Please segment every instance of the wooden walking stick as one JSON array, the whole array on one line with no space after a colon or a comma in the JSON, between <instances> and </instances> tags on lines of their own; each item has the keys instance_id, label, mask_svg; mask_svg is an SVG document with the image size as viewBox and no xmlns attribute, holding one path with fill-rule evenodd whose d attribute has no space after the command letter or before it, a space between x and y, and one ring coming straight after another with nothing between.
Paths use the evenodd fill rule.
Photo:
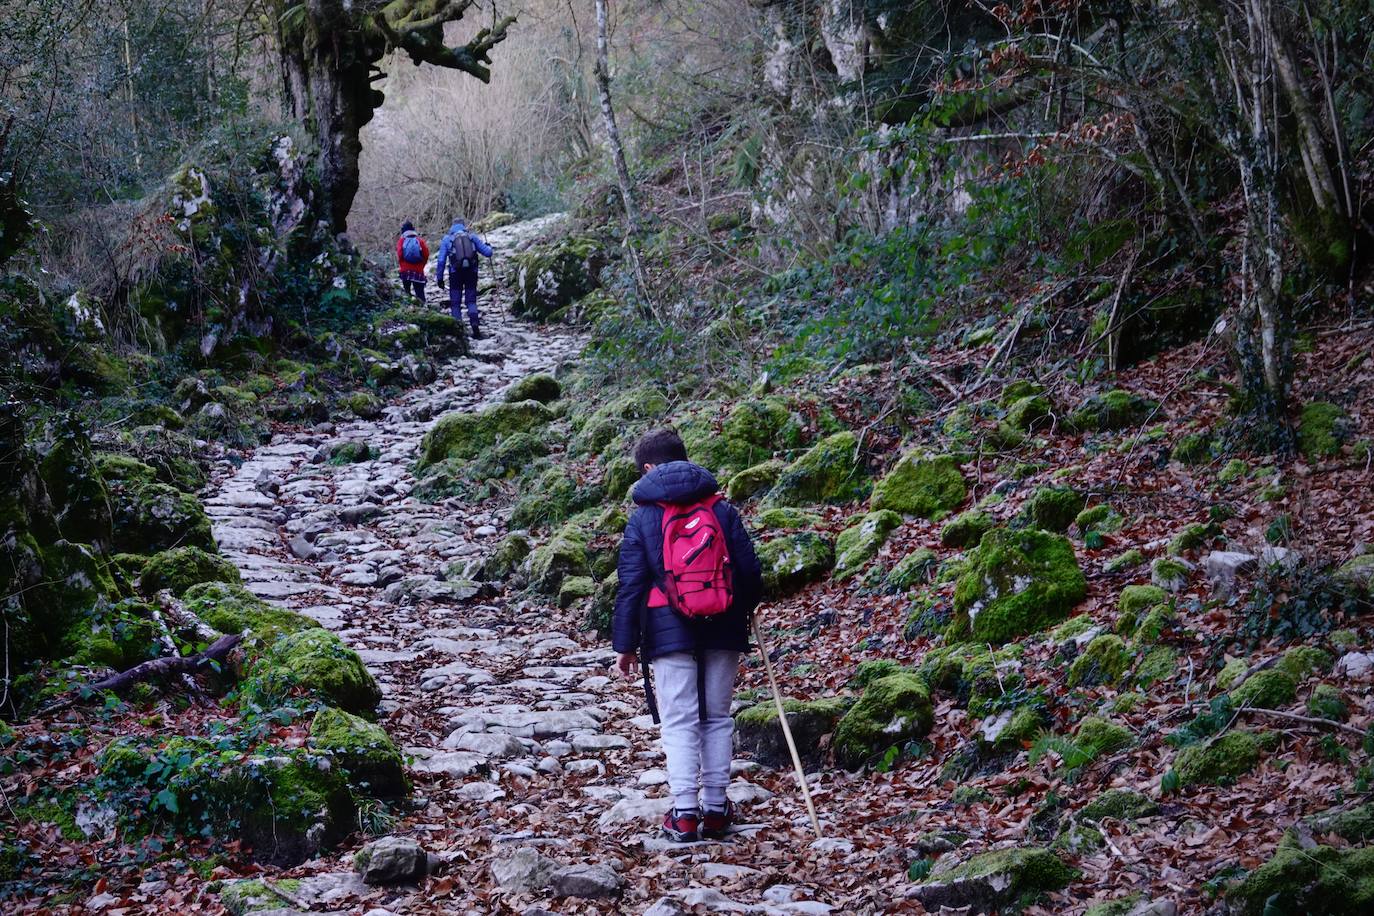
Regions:
<instances>
[{"instance_id":1,"label":"wooden walking stick","mask_svg":"<svg viewBox=\"0 0 1374 916\"><path fill-rule=\"evenodd\" d=\"M806 778L787 718L782 696L778 685L760 623L756 615L753 619L753 632L763 658L764 665L772 691L782 732L789 750L812 827L818 839L822 837L822 832Z\"/></svg>"}]
</instances>

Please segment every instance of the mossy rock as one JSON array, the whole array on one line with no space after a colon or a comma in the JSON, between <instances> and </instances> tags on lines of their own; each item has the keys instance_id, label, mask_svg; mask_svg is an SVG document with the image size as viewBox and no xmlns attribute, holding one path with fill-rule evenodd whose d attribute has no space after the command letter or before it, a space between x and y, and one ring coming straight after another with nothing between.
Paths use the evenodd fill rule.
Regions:
<instances>
[{"instance_id":1,"label":"mossy rock","mask_svg":"<svg viewBox=\"0 0 1374 916\"><path fill-rule=\"evenodd\" d=\"M1134 737L1129 729L1096 716L1088 716L1081 721L1074 732L1074 743L1093 756L1094 758L1123 749L1134 743Z\"/></svg>"},{"instance_id":2,"label":"mossy rock","mask_svg":"<svg viewBox=\"0 0 1374 916\"><path fill-rule=\"evenodd\" d=\"M336 466L344 466L371 460L378 456L367 442L358 440L338 440L328 444L325 448L327 455L327 463Z\"/></svg>"},{"instance_id":3,"label":"mossy rock","mask_svg":"<svg viewBox=\"0 0 1374 916\"><path fill-rule=\"evenodd\" d=\"M986 533L995 527L995 523L991 516L979 510L969 510L960 514L941 528L941 544L947 547L962 548L975 547Z\"/></svg>"},{"instance_id":4,"label":"mossy rock","mask_svg":"<svg viewBox=\"0 0 1374 916\"><path fill-rule=\"evenodd\" d=\"M1340 849L1323 845L1304 849L1288 835L1269 860L1228 891L1226 897L1232 912L1242 916L1267 916L1274 913L1291 913L1306 916L1337 916L1374 911L1374 846Z\"/></svg>"},{"instance_id":5,"label":"mossy rock","mask_svg":"<svg viewBox=\"0 0 1374 916\"><path fill-rule=\"evenodd\" d=\"M1113 634L1103 634L1094 638L1074 661L1069 670L1067 683L1070 687L1101 684L1116 684L1130 667L1132 656L1121 637Z\"/></svg>"},{"instance_id":6,"label":"mossy rock","mask_svg":"<svg viewBox=\"0 0 1374 916\"><path fill-rule=\"evenodd\" d=\"M1200 465L1209 463L1212 459L1213 442L1211 436L1203 431L1183 436L1174 446L1170 456L1172 460L1185 465Z\"/></svg>"},{"instance_id":7,"label":"mossy rock","mask_svg":"<svg viewBox=\"0 0 1374 916\"><path fill-rule=\"evenodd\" d=\"M1176 650L1167 646L1153 646L1146 651L1136 666L1134 674L1135 683L1143 687L1172 679L1178 675L1179 654Z\"/></svg>"},{"instance_id":8,"label":"mossy rock","mask_svg":"<svg viewBox=\"0 0 1374 916\"><path fill-rule=\"evenodd\" d=\"M1144 555L1139 549L1131 548L1108 561L1103 566L1103 573L1112 574L1132 569L1145 563L1146 559Z\"/></svg>"},{"instance_id":9,"label":"mossy rock","mask_svg":"<svg viewBox=\"0 0 1374 916\"><path fill-rule=\"evenodd\" d=\"M140 601L130 599L107 606L99 606L68 631L66 644L69 654L65 663L69 665L86 666L123 671L163 654L162 630L154 621L154 608Z\"/></svg>"},{"instance_id":10,"label":"mossy rock","mask_svg":"<svg viewBox=\"0 0 1374 916\"><path fill-rule=\"evenodd\" d=\"M1343 564L1333 573L1333 577L1340 583L1354 591L1363 593L1369 597L1374 598L1374 553L1369 553L1353 558Z\"/></svg>"},{"instance_id":11,"label":"mossy rock","mask_svg":"<svg viewBox=\"0 0 1374 916\"><path fill-rule=\"evenodd\" d=\"M1186 587L1192 572L1191 567L1176 559L1168 557L1158 557L1151 563L1151 583L1170 592L1178 592Z\"/></svg>"},{"instance_id":12,"label":"mossy rock","mask_svg":"<svg viewBox=\"0 0 1374 916\"><path fill-rule=\"evenodd\" d=\"M1105 504L1098 505L1083 509L1075 518L1074 523L1080 533L1086 535L1090 532L1108 533L1119 531L1126 520L1109 505Z\"/></svg>"},{"instance_id":13,"label":"mossy rock","mask_svg":"<svg viewBox=\"0 0 1374 916\"><path fill-rule=\"evenodd\" d=\"M1046 848L1023 844L974 855L959 863L943 857L924 881L911 891L930 911L938 911L940 907L970 907L972 912L1000 912L1003 907L1065 887L1078 877L1079 873Z\"/></svg>"},{"instance_id":14,"label":"mossy rock","mask_svg":"<svg viewBox=\"0 0 1374 916\"><path fill-rule=\"evenodd\" d=\"M175 596L181 596L193 585L210 582L220 582L236 585L241 583L239 572L233 563L215 553L211 553L196 547L180 547L158 553L149 559L139 578L139 589L145 594L151 596L164 589L170 589Z\"/></svg>"},{"instance_id":15,"label":"mossy rock","mask_svg":"<svg viewBox=\"0 0 1374 916\"><path fill-rule=\"evenodd\" d=\"M788 724L805 768L809 771L821 768L824 760L823 738L832 733L847 707L846 701L836 698L826 698L812 701L784 700L784 707ZM738 746L751 754L754 760L765 766L781 769L790 765L790 755L777 715L775 702L770 700L740 711L735 717L735 733Z\"/></svg>"},{"instance_id":16,"label":"mossy rock","mask_svg":"<svg viewBox=\"0 0 1374 916\"><path fill-rule=\"evenodd\" d=\"M1170 540L1167 551L1170 556L1178 556L1201 547L1218 535L1219 531L1215 523L1191 523L1176 533Z\"/></svg>"},{"instance_id":17,"label":"mossy rock","mask_svg":"<svg viewBox=\"0 0 1374 916\"><path fill-rule=\"evenodd\" d=\"M1071 823L1060 831L1051 844L1050 849L1056 853L1075 858L1089 855L1105 847L1106 841L1101 831L1089 825L1080 823Z\"/></svg>"},{"instance_id":18,"label":"mossy rock","mask_svg":"<svg viewBox=\"0 0 1374 916\"><path fill-rule=\"evenodd\" d=\"M382 727L340 709L326 707L316 712L311 723L310 742L312 748L326 755L347 774L350 786L360 794L381 798L396 798L406 795L408 787L401 755Z\"/></svg>"},{"instance_id":19,"label":"mossy rock","mask_svg":"<svg viewBox=\"0 0 1374 916\"><path fill-rule=\"evenodd\" d=\"M152 483L158 479L157 471L150 465L129 455L106 452L95 453L94 462L101 477L107 482L144 483Z\"/></svg>"},{"instance_id":20,"label":"mossy rock","mask_svg":"<svg viewBox=\"0 0 1374 916\"><path fill-rule=\"evenodd\" d=\"M1119 430L1145 422L1158 408L1158 403L1128 391L1116 389L1092 397L1070 415L1069 422L1074 428L1085 431L1112 431Z\"/></svg>"},{"instance_id":21,"label":"mossy rock","mask_svg":"<svg viewBox=\"0 0 1374 916\"><path fill-rule=\"evenodd\" d=\"M1005 423L1014 430L1022 433L1050 425L1053 420L1053 406L1047 397L1039 394L1034 394L1021 397L1010 403L1006 409Z\"/></svg>"},{"instance_id":22,"label":"mossy rock","mask_svg":"<svg viewBox=\"0 0 1374 916\"><path fill-rule=\"evenodd\" d=\"M1309 646L1295 646L1287 650L1277 665L1278 669L1286 672L1298 683L1317 673L1322 673L1330 671L1334 662L1331 656L1320 648Z\"/></svg>"},{"instance_id":23,"label":"mossy rock","mask_svg":"<svg viewBox=\"0 0 1374 916\"><path fill-rule=\"evenodd\" d=\"M590 574L586 536L577 525L565 525L530 554L530 585L539 592L550 597L557 597L563 581L569 577L586 576Z\"/></svg>"},{"instance_id":24,"label":"mossy rock","mask_svg":"<svg viewBox=\"0 0 1374 916\"><path fill-rule=\"evenodd\" d=\"M122 481L110 487L109 496L114 526L112 544L116 552L152 554L179 546L197 547L211 553L216 550L209 520L199 500L168 485L155 482Z\"/></svg>"},{"instance_id":25,"label":"mossy rock","mask_svg":"<svg viewBox=\"0 0 1374 916\"><path fill-rule=\"evenodd\" d=\"M0 529L0 533L9 543L0 542L0 586L23 592L23 603L7 601L4 611L12 669L21 669L38 660L60 658L74 649L73 636L88 628L84 622L90 614L103 610L119 597L118 589L106 566L89 546L60 540L42 547L28 531Z\"/></svg>"},{"instance_id":26,"label":"mossy rock","mask_svg":"<svg viewBox=\"0 0 1374 916\"><path fill-rule=\"evenodd\" d=\"M1349 717L1350 712L1344 696L1338 688L1327 684L1317 684L1309 696L1306 704L1309 715L1333 721L1346 721Z\"/></svg>"},{"instance_id":27,"label":"mossy rock","mask_svg":"<svg viewBox=\"0 0 1374 916\"><path fill-rule=\"evenodd\" d=\"M775 508L764 510L756 516L755 521L760 528L769 530L778 529L814 528L823 524L823 519L819 514L795 508Z\"/></svg>"},{"instance_id":28,"label":"mossy rock","mask_svg":"<svg viewBox=\"0 0 1374 916\"><path fill-rule=\"evenodd\" d=\"M265 708L281 705L291 694L302 693L311 698L356 714L371 716L381 699L380 689L355 651L345 645L334 633L318 627L305 629L279 637L250 666L244 688L245 697Z\"/></svg>"},{"instance_id":29,"label":"mossy rock","mask_svg":"<svg viewBox=\"0 0 1374 916\"><path fill-rule=\"evenodd\" d=\"M1074 523L1078 515L1084 508L1086 500L1082 494L1070 488L1058 487L1039 487L1027 501L1024 511L1035 526L1047 531L1063 533Z\"/></svg>"},{"instance_id":30,"label":"mossy rock","mask_svg":"<svg viewBox=\"0 0 1374 916\"><path fill-rule=\"evenodd\" d=\"M589 576L573 576L564 579L560 586L557 597L557 604L562 609L567 609L578 602L590 597L596 592L596 582Z\"/></svg>"},{"instance_id":31,"label":"mossy rock","mask_svg":"<svg viewBox=\"0 0 1374 916\"><path fill-rule=\"evenodd\" d=\"M525 493L512 509L510 519L511 526L523 528L532 528L548 524L557 524L567 520L576 514L600 503L604 497L604 492L598 485L583 485L573 478L564 468L556 466L543 471L539 478L528 486Z\"/></svg>"},{"instance_id":32,"label":"mossy rock","mask_svg":"<svg viewBox=\"0 0 1374 916\"><path fill-rule=\"evenodd\" d=\"M656 387L645 386L625 392L598 408L584 420L569 447L569 452L574 455L599 454L616 439L637 426L641 428L647 422L662 420L669 408L669 398Z\"/></svg>"},{"instance_id":33,"label":"mossy rock","mask_svg":"<svg viewBox=\"0 0 1374 916\"><path fill-rule=\"evenodd\" d=\"M1297 680L1289 673L1277 667L1255 672L1231 691L1231 698L1235 704L1267 709L1277 709L1292 704L1296 698Z\"/></svg>"},{"instance_id":34,"label":"mossy rock","mask_svg":"<svg viewBox=\"0 0 1374 916\"><path fill-rule=\"evenodd\" d=\"M1374 802L1367 802L1351 808L1339 808L1309 816L1303 820L1319 835L1333 834L1353 844L1361 844L1374 840Z\"/></svg>"},{"instance_id":35,"label":"mossy rock","mask_svg":"<svg viewBox=\"0 0 1374 916\"><path fill-rule=\"evenodd\" d=\"M1216 479L1219 484L1228 485L1244 477L1249 471L1248 465L1242 459L1231 459L1217 472Z\"/></svg>"},{"instance_id":36,"label":"mossy rock","mask_svg":"<svg viewBox=\"0 0 1374 916\"><path fill-rule=\"evenodd\" d=\"M903 519L893 511L874 511L865 515L862 521L844 530L837 538L835 549L836 553L835 578L839 580L847 579L856 573L869 561L875 557L893 530L901 525Z\"/></svg>"},{"instance_id":37,"label":"mossy rock","mask_svg":"<svg viewBox=\"0 0 1374 916\"><path fill-rule=\"evenodd\" d=\"M1248 666L1244 659L1234 658L1228 661L1217 675L1215 681L1217 688L1221 690L1229 690L1236 685L1248 670Z\"/></svg>"},{"instance_id":38,"label":"mossy rock","mask_svg":"<svg viewBox=\"0 0 1374 916\"><path fill-rule=\"evenodd\" d=\"M949 630L951 638L1000 644L1043 629L1066 618L1070 610L1086 595L1086 582L1068 539L1045 531L996 529L985 535L978 547L969 553L967 566L959 573L954 598L955 615Z\"/></svg>"},{"instance_id":39,"label":"mossy rock","mask_svg":"<svg viewBox=\"0 0 1374 916\"><path fill-rule=\"evenodd\" d=\"M1129 916L1143 903L1147 902L1142 894L1133 894L1128 896L1102 903L1092 905L1084 912L1083 916Z\"/></svg>"},{"instance_id":40,"label":"mossy rock","mask_svg":"<svg viewBox=\"0 0 1374 916\"><path fill-rule=\"evenodd\" d=\"M1050 634L1050 641L1056 645L1074 641L1080 636L1094 629L1095 623L1089 614L1081 614L1070 618L1053 629Z\"/></svg>"},{"instance_id":41,"label":"mossy rock","mask_svg":"<svg viewBox=\"0 0 1374 916\"><path fill-rule=\"evenodd\" d=\"M536 245L513 257L515 295L509 307L513 316L539 321L549 321L565 309L600 286L600 273L607 260L603 245L594 237L572 235L547 244Z\"/></svg>"},{"instance_id":42,"label":"mossy rock","mask_svg":"<svg viewBox=\"0 0 1374 916\"><path fill-rule=\"evenodd\" d=\"M501 438L548 425L554 418L554 414L546 405L533 400L524 402L496 404L478 413L457 412L444 415L425 436L421 444L420 469L449 458L461 459L474 458L484 450L493 447Z\"/></svg>"},{"instance_id":43,"label":"mossy rock","mask_svg":"<svg viewBox=\"0 0 1374 916\"><path fill-rule=\"evenodd\" d=\"M50 518L59 538L75 543L82 543L104 548L112 543L112 515L109 494L85 431L73 421L63 423L55 422L49 425L37 446L38 455L37 472L50 502Z\"/></svg>"},{"instance_id":44,"label":"mossy rock","mask_svg":"<svg viewBox=\"0 0 1374 916\"><path fill-rule=\"evenodd\" d=\"M835 546L828 538L813 532L801 532L773 538L758 548L758 557L762 569L765 594L774 597L781 597L794 593L808 584L824 579L835 565Z\"/></svg>"},{"instance_id":45,"label":"mossy rock","mask_svg":"<svg viewBox=\"0 0 1374 916\"><path fill-rule=\"evenodd\" d=\"M781 398L770 397L754 400L743 400L732 407L722 427L722 432L725 438L746 443L760 449L771 452L797 448L803 444L802 424L800 418L791 411Z\"/></svg>"},{"instance_id":46,"label":"mossy rock","mask_svg":"<svg viewBox=\"0 0 1374 916\"><path fill-rule=\"evenodd\" d=\"M1006 723L992 738L986 730L979 731L978 739L981 744L996 753L1004 753L1019 750L1033 742L1037 735L1043 731L1048 723L1043 708L1032 704L1024 704L1011 711ZM1007 716L1006 711L999 716ZM993 721L1000 722L1000 718Z\"/></svg>"},{"instance_id":47,"label":"mossy rock","mask_svg":"<svg viewBox=\"0 0 1374 916\"><path fill-rule=\"evenodd\" d=\"M740 471L731 477L726 487L726 496L733 501L740 502L765 492L775 485L787 465L782 461L775 458Z\"/></svg>"},{"instance_id":48,"label":"mossy rock","mask_svg":"<svg viewBox=\"0 0 1374 916\"><path fill-rule=\"evenodd\" d=\"M877 679L867 686L858 702L842 717L836 729L833 742L837 762L842 766L853 769L890 747L921 739L929 732L933 724L933 711L926 683L913 673L898 673Z\"/></svg>"},{"instance_id":49,"label":"mossy rock","mask_svg":"<svg viewBox=\"0 0 1374 916\"><path fill-rule=\"evenodd\" d=\"M1350 419L1343 409L1329 402L1311 402L1303 406L1298 425L1298 446L1304 457L1312 461L1333 457L1339 454L1342 443L1349 437L1351 428Z\"/></svg>"},{"instance_id":50,"label":"mossy rock","mask_svg":"<svg viewBox=\"0 0 1374 916\"><path fill-rule=\"evenodd\" d=\"M1230 731L1206 743L1189 746L1181 750L1175 759L1174 768L1182 785L1218 785L1231 782L1258 767L1265 742L1260 735L1246 731Z\"/></svg>"},{"instance_id":51,"label":"mossy rock","mask_svg":"<svg viewBox=\"0 0 1374 916\"><path fill-rule=\"evenodd\" d=\"M951 456L922 457L913 452L903 455L888 473L875 485L871 505L874 510L891 510L905 515L926 518L937 518L958 507L967 498L967 486L957 461Z\"/></svg>"},{"instance_id":52,"label":"mossy rock","mask_svg":"<svg viewBox=\"0 0 1374 916\"><path fill-rule=\"evenodd\" d=\"M628 514L618 506L609 506L600 513L593 526L597 531L610 534L622 534L628 525Z\"/></svg>"},{"instance_id":53,"label":"mossy rock","mask_svg":"<svg viewBox=\"0 0 1374 916\"><path fill-rule=\"evenodd\" d=\"M782 471L777 482L768 492L764 500L766 507L797 507L829 502L847 502L860 497L866 485L862 467L859 461L857 437L853 433L841 432L823 439Z\"/></svg>"},{"instance_id":54,"label":"mossy rock","mask_svg":"<svg viewBox=\"0 0 1374 916\"><path fill-rule=\"evenodd\" d=\"M603 477L603 482L606 498L612 500L624 500L628 495L632 487L642 476L631 458L623 456L614 457L607 465ZM731 499L737 498L732 495Z\"/></svg>"},{"instance_id":55,"label":"mossy rock","mask_svg":"<svg viewBox=\"0 0 1374 916\"><path fill-rule=\"evenodd\" d=\"M1153 585L1128 585L1122 589L1118 599L1118 616L1114 628L1116 632L1124 636L1129 636L1135 633L1141 619L1142 612L1148 612L1152 607L1167 603L1169 595L1163 589Z\"/></svg>"},{"instance_id":56,"label":"mossy rock","mask_svg":"<svg viewBox=\"0 0 1374 916\"><path fill-rule=\"evenodd\" d=\"M1159 805L1147 796L1130 789L1110 789L1100 794L1080 810L1077 815L1079 819L1096 822L1107 819L1126 821L1133 821L1158 814L1160 810Z\"/></svg>"},{"instance_id":57,"label":"mossy rock","mask_svg":"<svg viewBox=\"0 0 1374 916\"><path fill-rule=\"evenodd\" d=\"M546 404L559 400L562 396L562 384L550 373L536 373L520 379L505 392L504 400L509 403L518 403L528 401L535 401Z\"/></svg>"},{"instance_id":58,"label":"mossy rock","mask_svg":"<svg viewBox=\"0 0 1374 916\"><path fill-rule=\"evenodd\" d=\"M929 581L932 577L937 564L937 558L934 552L928 548L918 548L901 559L886 576L885 583L888 587L899 590L905 590Z\"/></svg>"},{"instance_id":59,"label":"mossy rock","mask_svg":"<svg viewBox=\"0 0 1374 916\"><path fill-rule=\"evenodd\" d=\"M503 538L489 557L483 561L478 574L482 581L502 581L517 570L522 562L530 553L532 548L527 536L517 533L512 533Z\"/></svg>"},{"instance_id":60,"label":"mossy rock","mask_svg":"<svg viewBox=\"0 0 1374 916\"><path fill-rule=\"evenodd\" d=\"M340 400L340 405L361 419L370 420L376 419L381 416L385 405L381 399L371 392L359 390L347 395Z\"/></svg>"},{"instance_id":61,"label":"mossy rock","mask_svg":"<svg viewBox=\"0 0 1374 916\"><path fill-rule=\"evenodd\" d=\"M247 631L263 642L270 642L281 636L319 627L317 622L305 616L263 601L241 586L220 582L208 582L195 585L186 590L182 597L187 609L210 626L223 633L234 634Z\"/></svg>"}]
</instances>

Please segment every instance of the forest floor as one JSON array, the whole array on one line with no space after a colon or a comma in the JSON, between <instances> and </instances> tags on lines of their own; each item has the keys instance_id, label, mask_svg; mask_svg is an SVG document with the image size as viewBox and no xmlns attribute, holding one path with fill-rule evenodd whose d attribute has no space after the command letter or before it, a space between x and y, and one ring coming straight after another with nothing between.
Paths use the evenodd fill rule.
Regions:
<instances>
[{"instance_id":1,"label":"forest floor","mask_svg":"<svg viewBox=\"0 0 1374 916\"><path fill-rule=\"evenodd\" d=\"M1025 912L1062 914L1135 893L1175 902L1178 912L1203 913L1217 875L1265 862L1287 825L1341 801L1363 756L1357 738L1322 744L1330 730L1265 720L1279 743L1275 762L1224 786L1160 796L1174 750L1162 741L1206 702L1209 675L1244 609L1214 604L1168 636L1178 668L1125 707L1115 702L1131 688L1090 687L1058 707L1059 726L1111 707L1137 738L1132 748L1066 773L1053 755L1032 765L1024 751L953 781L944 766L967 748L979 728L951 697L939 696L928 755L877 772L825 771L812 777L825 839L812 834L792 774L737 760L729 794L743 810L743 825L726 842L673 845L656 829L668 804L661 752L637 682L613 678L611 647L585 628L583 608L563 610L516 593L475 592L444 571L488 552L507 531L508 506L421 502L410 495L419 441L440 414L492 404L513 381L575 360L586 341L570 328L525 325L507 317L508 277L499 277L485 304L487 340L441 369L437 382L407 392L374 421L342 421L331 431L284 428L239 467L224 466L206 502L221 551L234 561L250 591L322 622L357 650L383 689L382 722L408 757L415 803L388 831L419 840L444 866L420 886L375 888L355 877L352 856L368 839L361 833L331 854L285 870L225 862L213 878L261 880L260 912L362 914L682 912L809 913L926 912L910 895L912 852L931 831L956 830L979 847L1048 841L1061 816L1109 788L1127 787L1161 798L1159 813L1138 820L1102 822L1106 845L1079 855L1080 880ZM1072 474L1076 486L1112 496L1131 524L1090 549L1076 542L1090 587L1083 613L1110 632L1120 587L1149 577L1148 568L1105 574L1103 561L1131 546L1155 556L1178 530L1224 500L1235 512L1220 524L1229 543L1258 551L1276 514L1290 515L1306 554L1340 560L1374 537L1369 468L1347 460L1318 468L1299 463L1222 486L1213 467L1169 463L1167 445L1181 430L1215 423L1225 404L1221 387L1199 382L1198 370L1222 363L1222 353L1199 343L1147 362L1117 383L1162 401L1169 435L1100 449L1075 436L1055 436L1009 489L1028 488ZM821 583L761 611L782 642L778 656L789 696L833 694L865 657L920 663L930 640L902 638L912 601L853 581ZM165 864L139 878L128 862L71 911L122 914L221 911L221 897L206 880ZM1374 329L1318 336L1299 373L1312 398L1338 389L1359 394L1356 435L1370 436L1373 365ZM558 866L583 865L582 881L616 896L589 899L516 889L538 854ZM1062 640L1033 640L1015 666L1030 687L1062 690ZM927 546L944 556L938 523L914 520L895 531L878 562ZM366 441L378 457L343 467L312 459L325 441L339 438ZM1374 721L1368 682L1343 682L1353 731ZM931 370L957 380L988 353L931 353ZM989 460L977 468L975 500L1011 476ZM498 249L550 227L545 222L493 232ZM1256 641L1244 657L1253 664L1276 653L1275 645ZM1210 587L1199 575L1178 599L1206 598ZM752 664L740 686L756 690L766 683ZM825 511L828 526L843 528L844 511ZM71 762L72 775L91 765L80 753ZM866 395L841 386L837 398ZM878 376L855 386L892 384Z\"/></svg>"}]
</instances>

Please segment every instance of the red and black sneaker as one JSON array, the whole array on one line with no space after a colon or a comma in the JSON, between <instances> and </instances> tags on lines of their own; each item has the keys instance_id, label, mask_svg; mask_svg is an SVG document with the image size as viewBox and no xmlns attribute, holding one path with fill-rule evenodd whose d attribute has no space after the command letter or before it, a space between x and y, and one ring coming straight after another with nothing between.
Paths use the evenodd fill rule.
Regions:
<instances>
[{"instance_id":1,"label":"red and black sneaker","mask_svg":"<svg viewBox=\"0 0 1374 916\"><path fill-rule=\"evenodd\" d=\"M662 828L667 837L672 841L681 843L696 842L699 838L699 832L701 821L700 813L697 809L681 810L673 808L665 816Z\"/></svg>"},{"instance_id":2,"label":"red and black sneaker","mask_svg":"<svg viewBox=\"0 0 1374 916\"><path fill-rule=\"evenodd\" d=\"M724 839L734 822L736 812L732 803L727 800L724 809L719 811L706 809L699 833L703 839Z\"/></svg>"}]
</instances>

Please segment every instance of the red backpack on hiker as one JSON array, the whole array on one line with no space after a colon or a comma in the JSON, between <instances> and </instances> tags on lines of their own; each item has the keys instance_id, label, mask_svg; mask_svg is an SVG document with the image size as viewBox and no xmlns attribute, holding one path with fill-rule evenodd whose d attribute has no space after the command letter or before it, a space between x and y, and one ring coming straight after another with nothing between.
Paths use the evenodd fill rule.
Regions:
<instances>
[{"instance_id":1,"label":"red backpack on hiker","mask_svg":"<svg viewBox=\"0 0 1374 916\"><path fill-rule=\"evenodd\" d=\"M649 606L666 605L689 619L711 618L729 611L733 600L732 570L725 533L713 509L721 498L718 493L699 502L686 505L662 504L663 559L665 574L663 586L650 590Z\"/></svg>"}]
</instances>

